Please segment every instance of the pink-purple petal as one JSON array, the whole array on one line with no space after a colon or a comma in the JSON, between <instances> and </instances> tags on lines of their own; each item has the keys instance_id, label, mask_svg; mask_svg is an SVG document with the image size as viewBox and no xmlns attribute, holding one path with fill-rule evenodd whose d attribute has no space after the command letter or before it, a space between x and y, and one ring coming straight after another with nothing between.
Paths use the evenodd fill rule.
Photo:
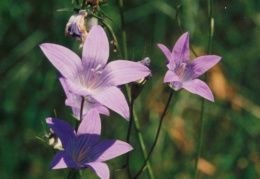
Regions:
<instances>
[{"instance_id":1,"label":"pink-purple petal","mask_svg":"<svg viewBox=\"0 0 260 179\"><path fill-rule=\"evenodd\" d=\"M221 59L221 57L220 56L212 55L207 55L205 56L201 56L195 59L188 65L191 69L193 74L192 73L192 78L194 79L198 77L207 71L212 67L218 63Z\"/></svg>"},{"instance_id":2,"label":"pink-purple petal","mask_svg":"<svg viewBox=\"0 0 260 179\"><path fill-rule=\"evenodd\" d=\"M78 71L82 70L82 67L81 60L74 52L67 48L60 45L48 43L45 43L40 45L41 50L42 50L45 55L49 60L60 72L65 78L72 78L73 80L74 76L78 73Z\"/></svg>"},{"instance_id":3,"label":"pink-purple petal","mask_svg":"<svg viewBox=\"0 0 260 179\"><path fill-rule=\"evenodd\" d=\"M176 61L176 66L178 66L182 63L188 63L190 57L189 46L189 33L187 32L183 34L177 41L173 49L172 53L175 63Z\"/></svg>"},{"instance_id":4,"label":"pink-purple petal","mask_svg":"<svg viewBox=\"0 0 260 179\"><path fill-rule=\"evenodd\" d=\"M168 70L165 75L164 79L164 83L168 82L179 81L177 82L182 82L178 75L175 74L172 70Z\"/></svg>"},{"instance_id":5,"label":"pink-purple petal","mask_svg":"<svg viewBox=\"0 0 260 179\"><path fill-rule=\"evenodd\" d=\"M214 97L211 91L205 82L202 81L198 79L195 79L184 83L183 86L183 88L190 92L201 96L202 97L211 101L214 102Z\"/></svg>"},{"instance_id":6,"label":"pink-purple petal","mask_svg":"<svg viewBox=\"0 0 260 179\"><path fill-rule=\"evenodd\" d=\"M174 64L175 64L174 57L173 59L172 52L170 52L170 51L167 47L162 44L157 44L158 48L159 47L166 57L168 62L167 63L167 67L170 69L172 69Z\"/></svg>"},{"instance_id":7,"label":"pink-purple petal","mask_svg":"<svg viewBox=\"0 0 260 179\"><path fill-rule=\"evenodd\" d=\"M60 139L64 149L66 150L69 149L72 144L72 143L75 139L75 132L72 126L66 122L59 119L51 118L46 118L46 122L49 126L57 135Z\"/></svg>"},{"instance_id":8,"label":"pink-purple petal","mask_svg":"<svg viewBox=\"0 0 260 179\"><path fill-rule=\"evenodd\" d=\"M140 63L130 61L122 60L117 60L109 63L105 68L102 74L102 76L96 86L99 87L108 86L106 87L112 86L116 86L124 84L138 80L143 78L149 75L151 72L149 68L145 66Z\"/></svg>"},{"instance_id":9,"label":"pink-purple petal","mask_svg":"<svg viewBox=\"0 0 260 179\"><path fill-rule=\"evenodd\" d=\"M80 143L83 145L91 146L97 143L98 140L101 132L101 120L98 112L94 109L92 109L86 114L79 127L77 133L77 137L81 136L80 139Z\"/></svg>"},{"instance_id":10,"label":"pink-purple petal","mask_svg":"<svg viewBox=\"0 0 260 179\"><path fill-rule=\"evenodd\" d=\"M55 156L53 159L52 163L51 164L50 169L54 169L71 168L78 168L77 164L75 163L69 154L65 151L59 151Z\"/></svg>"},{"instance_id":11,"label":"pink-purple petal","mask_svg":"<svg viewBox=\"0 0 260 179\"><path fill-rule=\"evenodd\" d=\"M89 168L97 174L99 178L100 177L102 179L109 179L110 175L110 172L108 167L107 164L100 162L94 162L90 163L84 164L86 165L84 166Z\"/></svg>"},{"instance_id":12,"label":"pink-purple petal","mask_svg":"<svg viewBox=\"0 0 260 179\"><path fill-rule=\"evenodd\" d=\"M109 55L109 44L107 36L105 32L101 26L97 25L96 25L92 27L88 35L84 44L82 58L82 63L85 68L89 69L96 68L97 65L101 65L104 66L107 62Z\"/></svg>"},{"instance_id":13,"label":"pink-purple petal","mask_svg":"<svg viewBox=\"0 0 260 179\"><path fill-rule=\"evenodd\" d=\"M91 96L94 98L102 104L107 107L116 112L126 119L128 120L129 118L129 108L124 95L123 94L117 87L111 87Z\"/></svg>"},{"instance_id":14,"label":"pink-purple petal","mask_svg":"<svg viewBox=\"0 0 260 179\"><path fill-rule=\"evenodd\" d=\"M101 162L109 160L133 150L132 146L125 142L118 140L104 140L96 145L90 150L89 157L90 157L92 161Z\"/></svg>"}]
</instances>

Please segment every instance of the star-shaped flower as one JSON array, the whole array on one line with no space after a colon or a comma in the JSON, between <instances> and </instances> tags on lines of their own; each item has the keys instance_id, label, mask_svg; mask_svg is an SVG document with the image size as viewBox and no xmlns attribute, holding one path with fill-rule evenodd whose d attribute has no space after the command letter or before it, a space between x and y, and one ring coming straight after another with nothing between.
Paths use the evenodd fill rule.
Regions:
<instances>
[{"instance_id":1,"label":"star-shaped flower","mask_svg":"<svg viewBox=\"0 0 260 179\"><path fill-rule=\"evenodd\" d=\"M158 44L158 46L162 51L165 55L168 60L167 66L168 70L164 78L164 83L170 83L170 87L174 89L174 90L178 90L183 88L190 92L201 96L211 101L214 101L214 97L211 91L205 82L201 81L203 80L196 79L220 61L221 57L215 55L211 55L201 56L195 59L189 63L190 54L189 51L189 33L187 32L180 36L173 49L171 53L168 48L161 44Z\"/></svg>"},{"instance_id":2,"label":"star-shaped flower","mask_svg":"<svg viewBox=\"0 0 260 179\"><path fill-rule=\"evenodd\" d=\"M64 76L66 85L71 93L85 97L88 102L98 102L118 113L128 120L129 117L129 107L123 94L117 86L138 80L149 75L151 73L149 68L139 63L125 60L117 60L106 64L109 56L109 43L106 35L102 27L97 25L90 30L83 48L82 60L72 51L62 46L54 44L46 43L39 46L50 61L60 72Z\"/></svg>"},{"instance_id":3,"label":"star-shaped flower","mask_svg":"<svg viewBox=\"0 0 260 179\"><path fill-rule=\"evenodd\" d=\"M100 135L101 129L101 121L98 112L93 108L85 117L81 123L79 127L77 133L70 124L61 120L53 118L47 118L46 121L49 126L57 135L60 139L62 143L64 150L59 151L55 156L51 164L50 169L72 168L76 169L80 169L89 168L95 172L99 177L105 179L109 178L109 168L104 162L128 152L134 149L127 143L122 141L116 140L105 140L98 143Z\"/></svg>"}]
</instances>

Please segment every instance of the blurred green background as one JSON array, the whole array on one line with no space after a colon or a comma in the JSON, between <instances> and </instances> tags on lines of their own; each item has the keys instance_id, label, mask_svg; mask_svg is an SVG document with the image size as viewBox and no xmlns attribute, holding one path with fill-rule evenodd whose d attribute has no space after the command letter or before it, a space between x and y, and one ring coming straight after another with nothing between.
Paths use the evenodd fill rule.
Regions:
<instances>
[{"instance_id":1,"label":"blurred green background","mask_svg":"<svg viewBox=\"0 0 260 179\"><path fill-rule=\"evenodd\" d=\"M73 50L81 56L81 52L78 47L80 43L64 37L64 29L72 11L57 12L58 9L78 7L69 0L59 0L41 1L29 0L19 1L1 0L0 7L0 64L1 90L0 97L1 101L0 116L0 178L66 178L67 171L61 170L48 170L54 154L48 147L34 137L44 135L43 122L45 130L49 130L44 122L46 117L54 116L53 110L55 109L59 118L63 119L73 124L74 120L71 116L71 108L64 106L65 96L56 75L57 71L46 58L39 48L39 44L46 42L61 44ZM229 179L244 178L259 178L260 172L260 77L259 73L260 63L260 1L256 0L247 1L241 0L234 1L228 0L214 1L214 10L215 30L212 48L212 53L223 57L221 62L215 67L209 71L208 83L215 96L215 103L206 102L206 114L205 131L201 158L199 164L199 178L225 178ZM177 6L181 4L178 14L183 30L190 32L190 42L197 54L203 55L207 53L209 29L208 8L207 1L189 0L178 1L164 0L133 0L124 2L125 25L128 49L128 59L140 60L145 56L151 57L151 70L155 72L151 80L147 82L141 95L136 102L136 108L147 149L151 148L160 117L164 107L170 90L167 84L163 84L163 76L167 70L165 66L166 60L163 54L155 44L160 43L164 44L171 49L181 33L176 20ZM183 90L175 95L171 104L164 122L158 143L151 158L151 163L155 178L179 178L190 179L192 175L200 124L200 112L201 98ZM102 132L101 139L118 139L125 140L128 122L116 114L111 112L111 117L102 117ZM114 20L109 22L116 34L122 52L122 37L118 1L108 0L107 5L101 8ZM131 154L131 170L134 175L142 165L143 160L134 129L130 140L135 149ZM125 160L125 155L115 159L108 163L112 178L126 178L126 170L118 170L118 166L112 163L123 165ZM91 170L87 169L83 172L85 178L98 178ZM111 51L110 61L117 59L117 55ZM147 172L143 172L140 178L148 178Z\"/></svg>"}]
</instances>

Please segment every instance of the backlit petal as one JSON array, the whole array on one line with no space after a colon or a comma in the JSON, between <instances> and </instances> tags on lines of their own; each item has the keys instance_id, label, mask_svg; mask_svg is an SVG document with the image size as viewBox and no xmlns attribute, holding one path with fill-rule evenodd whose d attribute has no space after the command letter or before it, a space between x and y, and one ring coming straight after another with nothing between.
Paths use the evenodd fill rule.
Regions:
<instances>
[{"instance_id":1,"label":"backlit petal","mask_svg":"<svg viewBox=\"0 0 260 179\"><path fill-rule=\"evenodd\" d=\"M183 88L190 92L201 96L202 97L211 101L214 102L214 97L211 91L205 82L202 81L198 79L197 79L190 81L186 82L183 84Z\"/></svg>"},{"instance_id":2,"label":"backlit petal","mask_svg":"<svg viewBox=\"0 0 260 179\"><path fill-rule=\"evenodd\" d=\"M117 140L106 140L101 142L96 145L90 150L89 157L91 160L92 161L96 161L100 162L112 159L114 158L130 151L133 150L132 146L125 142Z\"/></svg>"},{"instance_id":3,"label":"backlit petal","mask_svg":"<svg viewBox=\"0 0 260 179\"><path fill-rule=\"evenodd\" d=\"M125 98L122 92L116 87L111 87L91 96L94 98L102 104L107 107L116 112L126 119L128 120L129 118L129 108Z\"/></svg>"},{"instance_id":4,"label":"backlit petal","mask_svg":"<svg viewBox=\"0 0 260 179\"><path fill-rule=\"evenodd\" d=\"M204 73L216 64L221 60L221 58L220 56L212 55L205 55L207 56L202 56L195 59L188 65L189 67L192 71L192 78L194 79L198 77Z\"/></svg>"},{"instance_id":5,"label":"backlit petal","mask_svg":"<svg viewBox=\"0 0 260 179\"><path fill-rule=\"evenodd\" d=\"M93 171L102 179L109 179L110 175L110 172L108 167L107 164L99 162L91 162L93 163L88 163L84 166L89 168Z\"/></svg>"},{"instance_id":6,"label":"backlit petal","mask_svg":"<svg viewBox=\"0 0 260 179\"><path fill-rule=\"evenodd\" d=\"M175 63L176 61L176 66L178 66L182 63L188 63L190 57L189 48L189 33L187 32L185 33L179 38L174 47L172 53Z\"/></svg>"},{"instance_id":7,"label":"backlit petal","mask_svg":"<svg viewBox=\"0 0 260 179\"><path fill-rule=\"evenodd\" d=\"M166 57L168 62L167 61L167 66L170 70L171 69L174 67L175 62L173 57L172 54L167 47L162 44L157 44L158 48L159 47Z\"/></svg>"},{"instance_id":8,"label":"backlit petal","mask_svg":"<svg viewBox=\"0 0 260 179\"><path fill-rule=\"evenodd\" d=\"M96 84L96 88L104 86L110 87L108 86L116 86L124 84L138 80L147 76L151 73L150 69L140 63L123 60L115 60L117 61L110 62L105 68L102 74L102 76L98 83Z\"/></svg>"},{"instance_id":9,"label":"backlit petal","mask_svg":"<svg viewBox=\"0 0 260 179\"><path fill-rule=\"evenodd\" d=\"M105 32L101 26L97 25L96 25L92 27L88 35L84 44L82 58L82 62L84 67L88 69L96 68L98 65L102 65L104 67L107 62L109 55L109 44L107 36Z\"/></svg>"},{"instance_id":10,"label":"backlit petal","mask_svg":"<svg viewBox=\"0 0 260 179\"><path fill-rule=\"evenodd\" d=\"M172 70L168 70L165 75L164 79L164 83L169 82L171 82L176 81L181 82L181 80L178 75L175 74Z\"/></svg>"},{"instance_id":11,"label":"backlit petal","mask_svg":"<svg viewBox=\"0 0 260 179\"><path fill-rule=\"evenodd\" d=\"M81 69L82 69L81 60L74 52L67 48L60 45L53 44L49 43L45 43L40 45L41 50L42 50L45 55L49 60L59 71L65 78L69 78L74 79L74 78Z\"/></svg>"}]
</instances>

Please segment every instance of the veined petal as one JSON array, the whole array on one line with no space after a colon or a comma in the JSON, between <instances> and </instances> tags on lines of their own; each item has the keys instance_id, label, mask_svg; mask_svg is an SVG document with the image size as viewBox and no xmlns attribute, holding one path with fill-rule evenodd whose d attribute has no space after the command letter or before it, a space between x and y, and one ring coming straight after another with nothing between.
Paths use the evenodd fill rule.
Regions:
<instances>
[{"instance_id":1,"label":"veined petal","mask_svg":"<svg viewBox=\"0 0 260 179\"><path fill-rule=\"evenodd\" d=\"M65 151L59 151L55 156L51 164L50 169L54 169L71 168L79 168L76 163L75 163L70 155Z\"/></svg>"},{"instance_id":2,"label":"veined petal","mask_svg":"<svg viewBox=\"0 0 260 179\"><path fill-rule=\"evenodd\" d=\"M117 60L109 63L105 68L102 74L101 78L96 85L96 89L97 88L104 86L116 86L124 84L138 80L147 76L151 73L150 69L140 63L123 60Z\"/></svg>"},{"instance_id":3,"label":"veined petal","mask_svg":"<svg viewBox=\"0 0 260 179\"><path fill-rule=\"evenodd\" d=\"M67 85L67 87L71 93L81 96L87 97L85 96L91 95L88 91L88 90L84 88L79 84L74 81L76 80L65 79L65 81Z\"/></svg>"},{"instance_id":4,"label":"veined petal","mask_svg":"<svg viewBox=\"0 0 260 179\"><path fill-rule=\"evenodd\" d=\"M132 146L125 142L118 140L106 140L99 143L92 148L91 149L89 155L90 160L93 161L101 162L109 160L121 155L130 151L133 150Z\"/></svg>"},{"instance_id":5,"label":"veined petal","mask_svg":"<svg viewBox=\"0 0 260 179\"><path fill-rule=\"evenodd\" d=\"M59 119L51 118L46 118L46 122L49 126L57 135L60 139L62 143L63 147L65 150L69 150L70 145L72 145L72 143L75 139L75 132L72 126L66 122Z\"/></svg>"},{"instance_id":6,"label":"veined petal","mask_svg":"<svg viewBox=\"0 0 260 179\"><path fill-rule=\"evenodd\" d=\"M179 38L174 47L172 53L174 60L175 61L177 66L178 66L182 63L188 63L190 57L189 48L189 33L187 32L185 33Z\"/></svg>"},{"instance_id":7,"label":"veined petal","mask_svg":"<svg viewBox=\"0 0 260 179\"><path fill-rule=\"evenodd\" d=\"M201 56L193 60L189 65L188 65L190 69L191 67L192 73L192 79L194 79L198 77L204 73L216 64L221 60L221 58L220 56L212 55L207 55L205 56Z\"/></svg>"},{"instance_id":8,"label":"veined petal","mask_svg":"<svg viewBox=\"0 0 260 179\"><path fill-rule=\"evenodd\" d=\"M164 79L164 83L168 82L179 81L177 82L182 82L178 75L175 74L172 70L168 70L165 75Z\"/></svg>"},{"instance_id":9,"label":"veined petal","mask_svg":"<svg viewBox=\"0 0 260 179\"><path fill-rule=\"evenodd\" d=\"M184 83L183 86L183 88L190 92L201 96L202 97L211 101L214 102L214 97L211 91L205 82L202 81L198 79L195 79Z\"/></svg>"},{"instance_id":10,"label":"veined petal","mask_svg":"<svg viewBox=\"0 0 260 179\"><path fill-rule=\"evenodd\" d=\"M49 43L45 43L40 45L41 50L42 50L45 55L49 60L59 71L65 78L69 78L74 79L74 78L78 72L79 71L82 69L81 60L76 54L69 49L60 45L53 44Z\"/></svg>"},{"instance_id":11,"label":"veined petal","mask_svg":"<svg viewBox=\"0 0 260 179\"><path fill-rule=\"evenodd\" d=\"M109 116L110 114L109 110L104 106L100 104L100 105L97 109L99 113L104 115Z\"/></svg>"},{"instance_id":12,"label":"veined petal","mask_svg":"<svg viewBox=\"0 0 260 179\"><path fill-rule=\"evenodd\" d=\"M78 129L77 134L78 137L81 136L80 138L80 142L82 145L91 146L97 143L98 140L101 132L101 120L98 112L94 109L92 109L86 114L80 125Z\"/></svg>"},{"instance_id":13,"label":"veined petal","mask_svg":"<svg viewBox=\"0 0 260 179\"><path fill-rule=\"evenodd\" d=\"M172 55L172 54L167 47L162 44L157 44L158 48L159 47L166 57L168 62L167 65L168 68L171 69L172 69L175 63L174 59Z\"/></svg>"},{"instance_id":14,"label":"veined petal","mask_svg":"<svg viewBox=\"0 0 260 179\"><path fill-rule=\"evenodd\" d=\"M126 119L128 120L129 118L129 108L125 98L122 92L116 87L110 87L96 94L95 94L91 96L105 106L116 112Z\"/></svg>"},{"instance_id":15,"label":"veined petal","mask_svg":"<svg viewBox=\"0 0 260 179\"><path fill-rule=\"evenodd\" d=\"M86 41L84 44L82 58L82 62L84 67L88 69L96 68L99 65L105 66L105 65L107 62L109 55L109 44L107 36L105 32L101 26L97 25L96 25L92 27L86 39Z\"/></svg>"},{"instance_id":16,"label":"veined petal","mask_svg":"<svg viewBox=\"0 0 260 179\"><path fill-rule=\"evenodd\" d=\"M102 179L109 179L110 175L110 172L108 167L107 164L100 162L91 162L93 163L88 163L84 165L84 167L88 167L89 168L93 171Z\"/></svg>"}]
</instances>

